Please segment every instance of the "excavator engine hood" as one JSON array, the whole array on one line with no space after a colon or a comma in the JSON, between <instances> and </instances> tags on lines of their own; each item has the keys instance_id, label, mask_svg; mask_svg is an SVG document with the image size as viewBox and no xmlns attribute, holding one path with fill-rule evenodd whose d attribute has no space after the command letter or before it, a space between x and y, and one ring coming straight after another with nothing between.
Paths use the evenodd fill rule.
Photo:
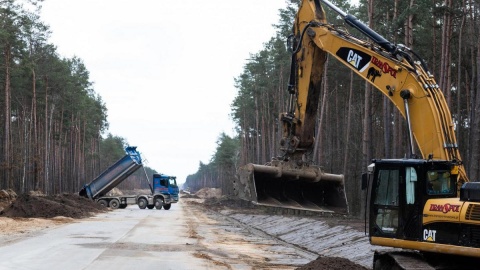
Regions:
<instances>
[{"instance_id":1,"label":"excavator engine hood","mask_svg":"<svg viewBox=\"0 0 480 270\"><path fill-rule=\"evenodd\" d=\"M299 168L292 168L288 163L276 162L271 165L264 165L248 164L240 169L238 175L238 180L235 184L235 191L237 196L245 200L251 201L256 204L277 207L312 211L344 213L348 212L347 209L347 202L344 187L344 179L343 175L328 174L323 172L320 167L315 166L311 166Z\"/></svg>"}]
</instances>

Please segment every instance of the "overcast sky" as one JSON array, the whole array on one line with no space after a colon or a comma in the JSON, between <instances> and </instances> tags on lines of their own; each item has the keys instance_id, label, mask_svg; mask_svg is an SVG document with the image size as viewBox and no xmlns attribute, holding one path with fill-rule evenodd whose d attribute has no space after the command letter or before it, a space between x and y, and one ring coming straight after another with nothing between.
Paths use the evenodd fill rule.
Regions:
<instances>
[{"instance_id":1,"label":"overcast sky","mask_svg":"<svg viewBox=\"0 0 480 270\"><path fill-rule=\"evenodd\" d=\"M57 46L60 56L69 58L76 56L82 59L90 73L90 78L94 85L94 90L103 98L108 110L109 133L125 138L130 145L137 146L148 166L162 173L176 175L178 182L184 182L187 175L196 173L200 161L208 163L215 151L217 138L223 132L233 136L233 123L229 116L231 103L236 94L234 78L240 75L250 54L258 52L269 39L275 35L275 30L271 25L279 22L279 9L286 7L285 0L246 0L236 1L214 0L140 0L136 1L116 0L44 0L41 19L49 26L52 32L50 42Z\"/></svg>"}]
</instances>

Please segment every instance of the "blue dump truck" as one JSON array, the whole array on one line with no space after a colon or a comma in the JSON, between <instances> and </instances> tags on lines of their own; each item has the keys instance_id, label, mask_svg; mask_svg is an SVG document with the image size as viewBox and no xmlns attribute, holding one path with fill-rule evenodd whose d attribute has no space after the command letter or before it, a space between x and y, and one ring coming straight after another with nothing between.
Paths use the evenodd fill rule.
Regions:
<instances>
[{"instance_id":1,"label":"blue dump truck","mask_svg":"<svg viewBox=\"0 0 480 270\"><path fill-rule=\"evenodd\" d=\"M113 196L107 196L107 193L117 186L133 173L143 166L140 154L134 146L125 147L126 155L111 166L88 184L84 185L78 195L86 197L97 202L102 205L110 207L115 209L120 208L125 208L129 204L137 204L142 209L146 208L151 209L155 208L169 210L172 203L178 202L178 188L176 182L176 177L159 174L154 174L153 188L145 172L145 175L151 191L151 194Z\"/></svg>"}]
</instances>

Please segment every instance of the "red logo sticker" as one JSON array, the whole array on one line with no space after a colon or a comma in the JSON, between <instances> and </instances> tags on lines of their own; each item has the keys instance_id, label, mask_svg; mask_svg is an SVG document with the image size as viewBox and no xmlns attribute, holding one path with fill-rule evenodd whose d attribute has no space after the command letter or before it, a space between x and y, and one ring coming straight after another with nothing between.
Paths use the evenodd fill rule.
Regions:
<instances>
[{"instance_id":1,"label":"red logo sticker","mask_svg":"<svg viewBox=\"0 0 480 270\"><path fill-rule=\"evenodd\" d=\"M451 211L454 212L459 212L460 208L460 205L452 205L448 203L444 205L432 204L431 203L429 211L441 212L445 214Z\"/></svg>"},{"instance_id":2,"label":"red logo sticker","mask_svg":"<svg viewBox=\"0 0 480 270\"><path fill-rule=\"evenodd\" d=\"M397 71L391 67L389 65L387 62L383 62L374 56L372 56L371 63L372 63L379 68L380 68L383 73L387 73L391 75L394 78L396 78L396 75Z\"/></svg>"}]
</instances>

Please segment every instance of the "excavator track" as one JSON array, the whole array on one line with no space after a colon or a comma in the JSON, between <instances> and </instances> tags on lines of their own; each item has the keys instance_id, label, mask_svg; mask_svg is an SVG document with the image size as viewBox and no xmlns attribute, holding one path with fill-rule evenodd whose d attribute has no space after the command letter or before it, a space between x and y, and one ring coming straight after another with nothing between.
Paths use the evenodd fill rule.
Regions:
<instances>
[{"instance_id":1,"label":"excavator track","mask_svg":"<svg viewBox=\"0 0 480 270\"><path fill-rule=\"evenodd\" d=\"M396 252L375 252L374 257L373 270L392 270L396 269L401 270L435 270L435 268L428 264L425 259L420 253L416 252L405 252L400 251Z\"/></svg>"},{"instance_id":2,"label":"excavator track","mask_svg":"<svg viewBox=\"0 0 480 270\"><path fill-rule=\"evenodd\" d=\"M375 270L450 270L472 270L479 269L478 266L480 262L477 258L468 257L434 253L423 253L415 251L377 251L374 253L373 268Z\"/></svg>"}]
</instances>

